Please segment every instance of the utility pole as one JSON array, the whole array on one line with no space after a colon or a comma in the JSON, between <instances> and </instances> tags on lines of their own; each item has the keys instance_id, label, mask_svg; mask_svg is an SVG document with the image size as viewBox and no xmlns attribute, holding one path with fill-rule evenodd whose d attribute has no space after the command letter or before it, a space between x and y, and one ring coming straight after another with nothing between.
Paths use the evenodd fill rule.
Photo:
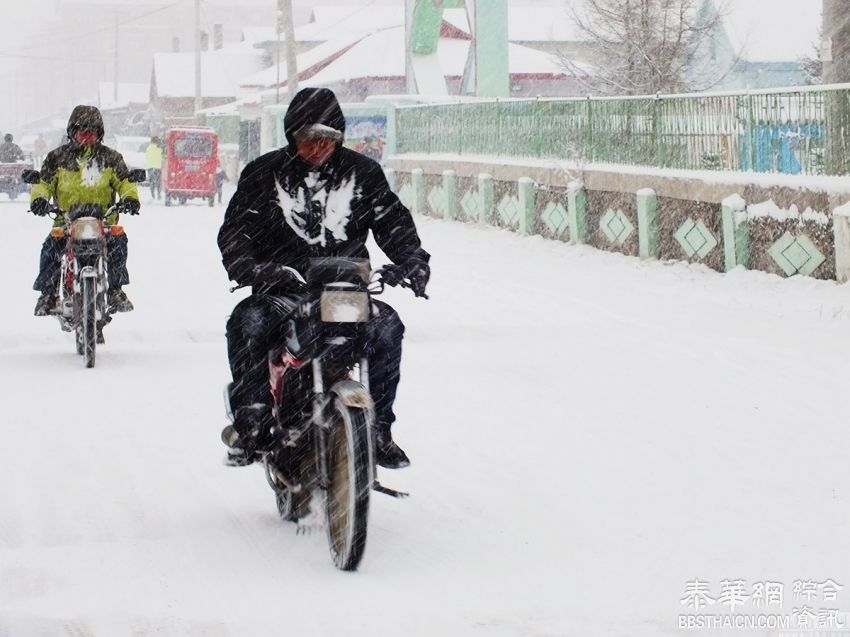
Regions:
<instances>
[{"instance_id":1,"label":"utility pole","mask_svg":"<svg viewBox=\"0 0 850 637\"><path fill-rule=\"evenodd\" d=\"M846 9L846 0L823 0L821 61L823 65L823 84L850 82L850 17ZM846 101L846 92L827 92L825 103L826 112L825 167L827 174L845 174L850 166L847 161L850 154L850 114Z\"/></svg>"},{"instance_id":2,"label":"utility pole","mask_svg":"<svg viewBox=\"0 0 850 637\"><path fill-rule=\"evenodd\" d=\"M850 82L850 14L848 14L846 0L823 0L823 12L821 58L823 65L823 84Z\"/></svg>"},{"instance_id":3,"label":"utility pole","mask_svg":"<svg viewBox=\"0 0 850 637\"><path fill-rule=\"evenodd\" d=\"M114 49L114 69L113 92L113 100L117 105L118 99L118 88L119 66L119 13L116 9L115 16L115 31L114 36L115 40ZM73 70L72 72L72 79L73 77Z\"/></svg>"},{"instance_id":4,"label":"utility pole","mask_svg":"<svg viewBox=\"0 0 850 637\"><path fill-rule=\"evenodd\" d=\"M292 0L279 0L278 6L279 10L279 16L283 29L283 34L285 38L287 70L287 82L290 102L294 96L298 89L298 73L296 56L294 24ZM278 44L280 40L280 33L278 33Z\"/></svg>"},{"instance_id":5,"label":"utility pole","mask_svg":"<svg viewBox=\"0 0 850 637\"><path fill-rule=\"evenodd\" d=\"M198 114L202 108L201 85L201 42L200 19L200 0L195 0L194 29L195 53L195 92L194 115L197 120Z\"/></svg>"},{"instance_id":6,"label":"utility pole","mask_svg":"<svg viewBox=\"0 0 850 637\"><path fill-rule=\"evenodd\" d=\"M275 61L276 70L275 93L275 103L280 104L280 63L281 53L280 49L281 31L281 24L283 17L283 13L281 7L281 0L277 0L276 23Z\"/></svg>"}]
</instances>

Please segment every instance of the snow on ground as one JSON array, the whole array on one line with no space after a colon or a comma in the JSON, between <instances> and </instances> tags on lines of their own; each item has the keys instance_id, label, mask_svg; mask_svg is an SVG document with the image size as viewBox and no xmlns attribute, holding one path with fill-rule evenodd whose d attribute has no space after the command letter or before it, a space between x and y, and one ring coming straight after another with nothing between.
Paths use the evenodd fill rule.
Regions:
<instances>
[{"instance_id":1,"label":"snow on ground","mask_svg":"<svg viewBox=\"0 0 850 637\"><path fill-rule=\"evenodd\" d=\"M388 296L408 325L395 436L414 460L409 470L381 473L384 483L413 493L406 501L374 495L366 555L358 573L342 574L332 567L323 533L297 537L294 525L278 520L272 495L259 469L221 466L222 387L228 380L223 322L234 303L214 242L223 207L143 205L142 215L127 220L134 313L114 318L94 369L87 371L55 320L30 316L36 295L30 288L47 222L26 214L26 204L0 201L0 261L4 273L0 381L5 396L0 491L0 637L209 636L328 635L647 636L710 633L677 628L687 581L706 580L717 598L721 580L773 581L785 584L784 614L802 605L790 595L794 580L835 581L845 586L835 602L809 605L847 609L850 588L850 494L848 490L850 286L742 271L723 276L694 265L648 262L498 230L418 218L425 245L434 254L430 302L393 289ZM734 635L779 633L739 629Z\"/></svg>"}]
</instances>

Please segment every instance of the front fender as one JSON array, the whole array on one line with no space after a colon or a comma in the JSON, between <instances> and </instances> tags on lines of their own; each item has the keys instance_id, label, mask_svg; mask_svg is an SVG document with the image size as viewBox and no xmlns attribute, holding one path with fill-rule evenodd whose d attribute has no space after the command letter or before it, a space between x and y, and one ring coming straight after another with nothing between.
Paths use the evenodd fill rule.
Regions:
<instances>
[{"instance_id":1,"label":"front fender","mask_svg":"<svg viewBox=\"0 0 850 637\"><path fill-rule=\"evenodd\" d=\"M364 409L372 413L374 412L374 403L368 390L360 383L350 379L346 379L336 383L331 387L330 392L338 397L342 403L349 407Z\"/></svg>"}]
</instances>

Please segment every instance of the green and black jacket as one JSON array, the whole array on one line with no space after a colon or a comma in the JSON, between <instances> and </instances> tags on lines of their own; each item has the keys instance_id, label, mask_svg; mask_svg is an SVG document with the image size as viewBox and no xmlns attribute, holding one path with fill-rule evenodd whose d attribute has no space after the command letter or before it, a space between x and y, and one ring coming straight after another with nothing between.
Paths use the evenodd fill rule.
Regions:
<instances>
[{"instance_id":1,"label":"green and black jacket","mask_svg":"<svg viewBox=\"0 0 850 637\"><path fill-rule=\"evenodd\" d=\"M41 181L31 189L31 201L40 198L54 201L62 211L67 212L75 205L86 203L100 204L106 210L117 200L133 199L140 200L136 185L128 180L129 171L120 153L99 143L91 147L87 147L72 143L68 143L48 153L41 168ZM62 226L66 223L64 215L58 215L53 226ZM106 223L115 224L119 215L115 213L106 218Z\"/></svg>"}]
</instances>

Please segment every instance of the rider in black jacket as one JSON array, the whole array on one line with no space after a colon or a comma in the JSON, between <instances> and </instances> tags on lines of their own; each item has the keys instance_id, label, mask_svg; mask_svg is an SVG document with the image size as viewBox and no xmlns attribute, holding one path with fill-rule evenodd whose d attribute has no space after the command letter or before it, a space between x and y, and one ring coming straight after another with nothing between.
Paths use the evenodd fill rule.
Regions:
<instances>
[{"instance_id":1,"label":"rider in black jacket","mask_svg":"<svg viewBox=\"0 0 850 637\"><path fill-rule=\"evenodd\" d=\"M423 293L430 275L429 254L423 250L411 214L389 187L380 164L341 145L346 123L335 94L328 89L307 88L299 92L293 99L283 120L288 146L266 154L248 164L243 171L218 236L223 262L230 278L240 284L253 286L254 294L237 305L227 323L228 352L233 380L231 403L235 411L235 422L221 433L223 441L230 446L232 464L250 464L257 447L262 445L272 422L267 361L268 350L278 342L289 305L256 293L275 266L289 266L304 274L310 257L344 256L369 258L365 243L370 229L379 247L404 273L417 293ZM395 419L392 408L400 375L401 343L404 327L395 310L385 303L375 301L378 310L370 350L370 383L375 400L377 457L379 465L395 469L410 464L406 455L392 440L390 428Z\"/></svg>"}]
</instances>

